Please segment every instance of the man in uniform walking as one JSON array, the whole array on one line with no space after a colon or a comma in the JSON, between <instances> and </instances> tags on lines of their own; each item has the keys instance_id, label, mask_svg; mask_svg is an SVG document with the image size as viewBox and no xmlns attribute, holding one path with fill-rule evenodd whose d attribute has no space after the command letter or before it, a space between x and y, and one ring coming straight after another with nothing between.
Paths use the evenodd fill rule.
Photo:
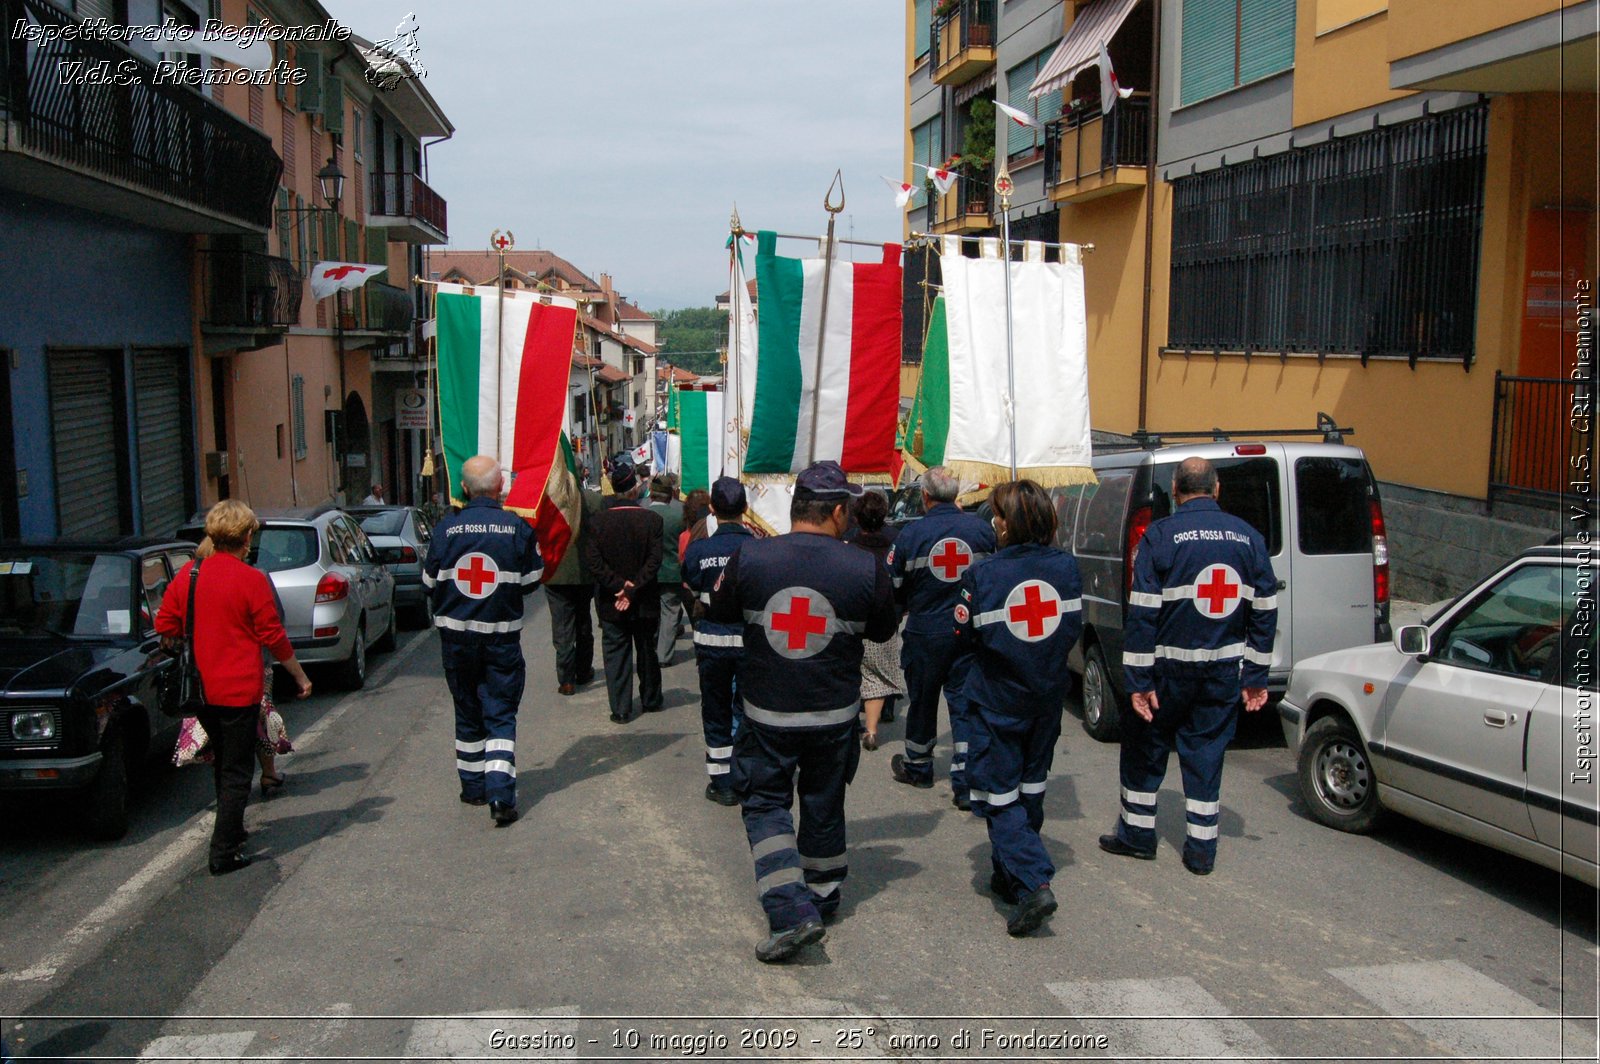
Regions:
<instances>
[{"instance_id":1,"label":"man in uniform walking","mask_svg":"<svg viewBox=\"0 0 1600 1064\"><path fill-rule=\"evenodd\" d=\"M1114 832L1100 837L1099 844L1106 852L1150 860L1156 856L1156 801L1171 750L1177 749L1186 800L1187 828L1182 860L1189 872L1204 876L1213 870L1217 846L1220 784L1225 750L1236 729L1240 703L1251 713L1265 705L1276 623L1276 580L1263 536L1246 521L1220 510L1218 476L1210 461L1194 457L1181 462L1172 480L1173 514L1151 524L1137 548L1122 658L1134 715L1125 723L1120 760L1122 812Z\"/></svg>"},{"instance_id":2,"label":"man in uniform walking","mask_svg":"<svg viewBox=\"0 0 1600 1064\"><path fill-rule=\"evenodd\" d=\"M709 780L705 792L706 799L728 806L738 804L731 778L735 722L742 714L734 677L743 651L743 619L725 622L712 621L706 614L715 582L742 545L754 537L742 520L748 505L744 486L733 477L721 477L710 486L710 504L717 523L714 534L688 544L682 563L683 582L694 598L693 637L701 694L701 711Z\"/></svg>"},{"instance_id":3,"label":"man in uniform walking","mask_svg":"<svg viewBox=\"0 0 1600 1064\"><path fill-rule=\"evenodd\" d=\"M789 535L745 541L714 584L708 618L723 623L743 621L744 654L736 676L746 715L734 749L734 780L754 861L758 892L771 933L755 950L758 960L782 961L825 935L822 919L837 910L847 869L844 795L858 762L857 728L863 638L880 643L892 637L898 622L888 573L873 555L838 541L849 521L849 501L861 493L836 462L813 463L796 478ZM789 811L799 790L799 830Z\"/></svg>"},{"instance_id":4,"label":"man in uniform walking","mask_svg":"<svg viewBox=\"0 0 1600 1064\"><path fill-rule=\"evenodd\" d=\"M996 550L995 533L988 522L955 506L960 481L944 466L928 468L921 480L925 517L903 528L886 558L898 600L906 612L902 659L907 691L904 755L894 755L890 767L895 781L926 789L933 787L933 754L941 689L948 703L953 746L950 776L953 803L960 809L970 809L965 769L969 741L963 680L971 662L957 641L951 618L959 596L961 578L970 566Z\"/></svg>"},{"instance_id":5,"label":"man in uniform walking","mask_svg":"<svg viewBox=\"0 0 1600 1064\"><path fill-rule=\"evenodd\" d=\"M525 664L520 643L525 597L538 587L543 568L532 525L501 507L505 476L495 458L479 455L462 463L461 485L468 502L459 513L445 518L434 528L421 579L432 597L436 625L440 630L444 672L456 709L456 759L463 803L480 806L487 803L497 828L517 821L515 753L516 715L525 684Z\"/></svg>"}]
</instances>

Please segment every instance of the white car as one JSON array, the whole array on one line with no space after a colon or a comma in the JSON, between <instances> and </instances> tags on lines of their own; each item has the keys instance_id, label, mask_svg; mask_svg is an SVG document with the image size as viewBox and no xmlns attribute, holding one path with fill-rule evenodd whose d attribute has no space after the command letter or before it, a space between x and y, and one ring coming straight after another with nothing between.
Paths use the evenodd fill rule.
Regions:
<instances>
[{"instance_id":1,"label":"white car","mask_svg":"<svg viewBox=\"0 0 1600 1064\"><path fill-rule=\"evenodd\" d=\"M1595 546L1571 542L1528 550L1434 615L1427 624L1402 627L1390 642L1327 653L1297 662L1279 709L1289 749L1297 755L1301 793L1316 820L1344 831L1366 832L1386 809L1565 873L1592 886L1600 885L1600 796L1596 789L1595 725L1600 706L1596 693Z\"/></svg>"}]
</instances>

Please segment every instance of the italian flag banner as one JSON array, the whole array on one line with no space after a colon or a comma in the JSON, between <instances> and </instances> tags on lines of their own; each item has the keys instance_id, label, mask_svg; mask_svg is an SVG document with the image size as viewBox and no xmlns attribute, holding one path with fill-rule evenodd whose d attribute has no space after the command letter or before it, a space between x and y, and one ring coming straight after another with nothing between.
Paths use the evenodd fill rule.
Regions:
<instances>
[{"instance_id":1,"label":"italian flag banner","mask_svg":"<svg viewBox=\"0 0 1600 1064\"><path fill-rule=\"evenodd\" d=\"M1064 245L1061 263L1045 263L1042 243L1025 242L1024 261L1005 263L986 242L981 259L964 258L958 238L946 237L941 256L948 350L947 422L942 451L943 464L964 479L989 484L1010 480L1013 460L1011 426L1014 417L1017 477L1033 479L1045 487L1093 482L1087 366L1087 338L1082 255L1078 245ZM938 427L938 397L928 395L930 380L925 380L924 452ZM1006 270L1010 268L1011 328L1015 389L1013 395L1007 374Z\"/></svg>"},{"instance_id":2,"label":"italian flag banner","mask_svg":"<svg viewBox=\"0 0 1600 1064\"><path fill-rule=\"evenodd\" d=\"M902 285L899 244L884 244L882 263L858 263L788 258L775 255L776 234L765 230L758 236L759 348L748 442L743 467L744 474L786 474L801 471L813 460L836 460L850 473L885 473L891 468L898 409ZM823 307L824 276L828 287L826 314Z\"/></svg>"},{"instance_id":3,"label":"italian flag banner","mask_svg":"<svg viewBox=\"0 0 1600 1064\"><path fill-rule=\"evenodd\" d=\"M928 331L925 340L920 379L913 406L907 421L902 450L923 467L943 465L950 418L950 382L949 349L944 296L935 297L929 317Z\"/></svg>"},{"instance_id":4,"label":"italian flag banner","mask_svg":"<svg viewBox=\"0 0 1600 1064\"><path fill-rule=\"evenodd\" d=\"M700 391L682 391L679 395L679 438L681 442L681 478L680 491L685 494L696 489L707 489L724 471L724 393L719 391Z\"/></svg>"},{"instance_id":5,"label":"italian flag banner","mask_svg":"<svg viewBox=\"0 0 1600 1064\"><path fill-rule=\"evenodd\" d=\"M570 545L581 515L582 499L576 458L567 428L563 428L558 438L558 450L549 472L543 494L537 508L534 524L546 580L553 574Z\"/></svg>"},{"instance_id":6,"label":"italian flag banner","mask_svg":"<svg viewBox=\"0 0 1600 1064\"><path fill-rule=\"evenodd\" d=\"M494 456L507 471L511 486L505 504L508 510L533 519L544 494L558 453L568 407L567 396L577 312L574 302L559 299L546 303L528 293L440 283L436 303L438 377L441 426L448 484L454 501L459 501L461 464L478 453Z\"/></svg>"}]
</instances>

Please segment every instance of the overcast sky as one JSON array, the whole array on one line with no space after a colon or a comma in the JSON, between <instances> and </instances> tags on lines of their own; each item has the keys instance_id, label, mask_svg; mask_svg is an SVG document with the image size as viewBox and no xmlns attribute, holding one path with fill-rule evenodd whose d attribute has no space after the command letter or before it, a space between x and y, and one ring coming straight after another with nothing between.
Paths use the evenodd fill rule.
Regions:
<instances>
[{"instance_id":1,"label":"overcast sky","mask_svg":"<svg viewBox=\"0 0 1600 1064\"><path fill-rule=\"evenodd\" d=\"M324 0L335 18L369 40L384 40L407 12L416 12L426 85L456 128L454 138L430 149L428 183L448 201L451 248L485 248L494 228L513 230L519 248L549 248L592 275L609 271L622 294L648 310L707 305L726 287L725 240L734 203L746 228L819 235L826 227L823 196L836 168L844 172L847 202L837 235L877 241L899 241L902 217L880 176L900 177L903 137L905 4L894 0ZM785 242L782 251L801 255L804 245Z\"/></svg>"}]
</instances>

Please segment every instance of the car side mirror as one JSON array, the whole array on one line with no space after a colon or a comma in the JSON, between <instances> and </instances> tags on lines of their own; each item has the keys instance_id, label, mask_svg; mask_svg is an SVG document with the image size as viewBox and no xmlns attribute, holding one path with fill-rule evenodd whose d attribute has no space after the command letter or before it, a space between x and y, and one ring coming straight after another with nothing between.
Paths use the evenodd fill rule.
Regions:
<instances>
[{"instance_id":1,"label":"car side mirror","mask_svg":"<svg viewBox=\"0 0 1600 1064\"><path fill-rule=\"evenodd\" d=\"M1406 625L1395 631L1394 644L1399 652L1408 656L1419 657L1427 654L1429 650L1429 629L1424 625Z\"/></svg>"}]
</instances>

